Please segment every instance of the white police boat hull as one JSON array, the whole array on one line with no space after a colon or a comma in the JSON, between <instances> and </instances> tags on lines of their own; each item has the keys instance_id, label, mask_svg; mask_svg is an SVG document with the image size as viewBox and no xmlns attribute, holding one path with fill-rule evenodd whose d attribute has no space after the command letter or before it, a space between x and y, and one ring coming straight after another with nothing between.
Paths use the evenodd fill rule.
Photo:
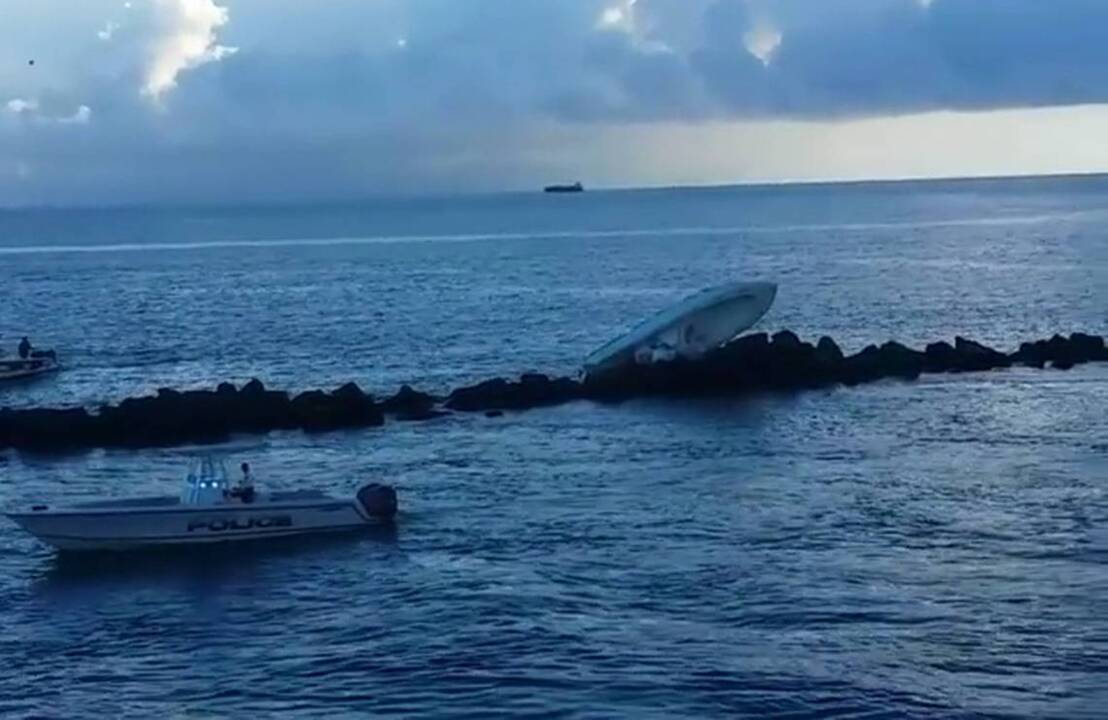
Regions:
<instances>
[{"instance_id":1,"label":"white police boat hull","mask_svg":"<svg viewBox=\"0 0 1108 720\"><path fill-rule=\"evenodd\" d=\"M40 540L60 550L122 550L158 545L189 545L354 530L389 518L369 514L357 501L339 501L324 496L301 493L299 497L276 495L269 498L260 498L249 504L239 502L202 507L181 505L175 497L143 498L76 505L63 509L47 509L8 514L9 518Z\"/></svg>"},{"instance_id":2,"label":"white police boat hull","mask_svg":"<svg viewBox=\"0 0 1108 720\"><path fill-rule=\"evenodd\" d=\"M127 550L161 546L181 546L349 531L391 521L397 510L396 493L391 487L374 483L363 486L351 500L334 499L318 491L307 490L253 495L248 502L230 492L225 479L208 481L190 474L185 493L180 497L153 497L98 501L57 508L38 505L25 511L6 513L10 519L43 542L63 551Z\"/></svg>"}]
</instances>

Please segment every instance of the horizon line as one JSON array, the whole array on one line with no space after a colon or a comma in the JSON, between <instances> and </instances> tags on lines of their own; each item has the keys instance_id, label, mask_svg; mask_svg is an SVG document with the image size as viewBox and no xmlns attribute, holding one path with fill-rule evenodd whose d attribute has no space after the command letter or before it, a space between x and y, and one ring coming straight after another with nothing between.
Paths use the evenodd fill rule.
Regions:
<instances>
[{"instance_id":1,"label":"horizon line","mask_svg":"<svg viewBox=\"0 0 1108 720\"><path fill-rule=\"evenodd\" d=\"M361 203L439 199L443 200L502 197L543 194L543 186L539 185L532 189L509 189L467 192L430 191L426 192L363 194L312 200L285 199L226 201L146 201L94 204L43 204L0 205L0 212L166 210L251 208L261 209L282 207L343 206ZM936 183L1084 179L1108 178L1108 170L1004 174L937 175L908 175L895 177L856 178L772 179L726 182L661 183L637 185L603 184L591 187L584 183L585 193L626 193L659 191L749 189L772 189L841 186L921 184Z\"/></svg>"}]
</instances>

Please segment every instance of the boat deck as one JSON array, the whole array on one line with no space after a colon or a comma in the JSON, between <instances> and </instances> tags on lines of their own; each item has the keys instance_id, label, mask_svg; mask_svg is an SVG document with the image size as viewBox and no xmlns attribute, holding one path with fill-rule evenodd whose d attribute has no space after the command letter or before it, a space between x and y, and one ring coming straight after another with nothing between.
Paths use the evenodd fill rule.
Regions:
<instances>
[{"instance_id":1,"label":"boat deck","mask_svg":"<svg viewBox=\"0 0 1108 720\"><path fill-rule=\"evenodd\" d=\"M180 498L173 496L157 496L153 497L128 498L103 500L70 505L67 509L120 509L153 507L158 508L182 506ZM307 500L319 500L328 498L323 492L316 490L296 490L258 494L252 504L274 503Z\"/></svg>"}]
</instances>

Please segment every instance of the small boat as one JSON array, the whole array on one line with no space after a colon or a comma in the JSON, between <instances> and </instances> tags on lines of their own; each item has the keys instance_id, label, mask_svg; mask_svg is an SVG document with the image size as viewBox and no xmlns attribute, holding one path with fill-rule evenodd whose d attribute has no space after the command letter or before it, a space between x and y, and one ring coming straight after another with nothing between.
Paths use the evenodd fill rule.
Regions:
<instances>
[{"instance_id":1,"label":"small boat","mask_svg":"<svg viewBox=\"0 0 1108 720\"><path fill-rule=\"evenodd\" d=\"M646 365L673 360L677 358L696 359L732 340L755 324L766 314L776 298L777 285L769 282L736 282L705 289L656 314L628 333L615 339L593 352L585 360L583 369L586 377L595 377L618 370L632 364Z\"/></svg>"},{"instance_id":2,"label":"small boat","mask_svg":"<svg viewBox=\"0 0 1108 720\"><path fill-rule=\"evenodd\" d=\"M26 379L55 372L61 369L61 367L52 351L46 352L37 352L26 358L10 358L0 356L0 381Z\"/></svg>"},{"instance_id":3,"label":"small boat","mask_svg":"<svg viewBox=\"0 0 1108 720\"><path fill-rule=\"evenodd\" d=\"M583 185L579 182L577 182L571 185L552 185L544 187L544 192L549 193L579 193L584 191Z\"/></svg>"},{"instance_id":4,"label":"small boat","mask_svg":"<svg viewBox=\"0 0 1108 720\"><path fill-rule=\"evenodd\" d=\"M61 551L117 551L169 546L188 546L350 531L392 521L398 509L395 489L375 482L362 486L351 500L335 499L313 489L266 493L240 492L230 486L223 463L206 458L191 465L180 497L169 496L104 500L56 508L38 504L26 510L6 513L7 517L41 541Z\"/></svg>"}]
</instances>

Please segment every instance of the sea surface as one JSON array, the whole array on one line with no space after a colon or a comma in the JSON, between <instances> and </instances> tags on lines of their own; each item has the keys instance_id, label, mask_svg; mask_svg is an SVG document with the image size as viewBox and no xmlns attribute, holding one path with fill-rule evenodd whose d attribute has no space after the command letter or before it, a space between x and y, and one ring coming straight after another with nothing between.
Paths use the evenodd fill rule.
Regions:
<instances>
[{"instance_id":1,"label":"sea surface","mask_svg":"<svg viewBox=\"0 0 1108 720\"><path fill-rule=\"evenodd\" d=\"M254 465L260 483L273 488L319 487L344 496L371 479L396 484L403 509L395 529L301 546L282 544L189 557L66 561L0 519L0 718L541 717L564 718L1104 718L1108 707L1108 366L1084 366L1068 371L1019 369L733 400L637 401L609 408L583 403L490 419L479 415L310 437L297 432L238 438L227 446L40 456L0 451L0 506L176 491L189 458L211 451ZM585 354L656 310L705 286L734 279L776 280L779 298L759 328L835 337L849 352L890 338L917 345L962 334L1005 349L1058 332L1108 333L1108 177L628 191L379 200L332 206L0 211L0 342L10 354L21 335L58 352L67 369L53 378L0 389L0 406L93 405L164 387L191 388L256 378L282 389L330 388L350 380L381 396L407 382L436 393L476 380L528 371L574 373Z\"/></svg>"}]
</instances>

